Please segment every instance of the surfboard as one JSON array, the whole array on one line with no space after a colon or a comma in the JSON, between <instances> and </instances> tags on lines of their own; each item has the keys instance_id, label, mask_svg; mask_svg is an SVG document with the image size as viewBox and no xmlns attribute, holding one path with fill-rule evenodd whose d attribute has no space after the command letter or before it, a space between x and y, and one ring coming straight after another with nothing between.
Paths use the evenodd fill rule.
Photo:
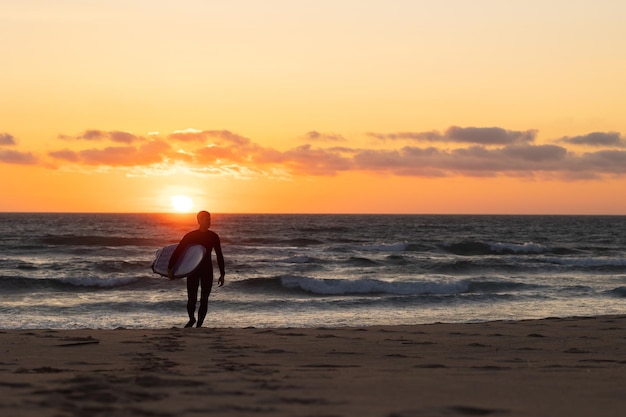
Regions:
<instances>
[{"instance_id":1,"label":"surfboard","mask_svg":"<svg viewBox=\"0 0 626 417\"><path fill-rule=\"evenodd\" d=\"M202 261L205 255L206 251L205 247L201 245L192 245L187 247L176 263L173 268L173 275L175 279L186 277L195 271ZM178 245L176 244L172 244L160 249L156 253L155 258L152 264L152 268L153 272L166 277L169 275L167 270L170 258Z\"/></svg>"}]
</instances>

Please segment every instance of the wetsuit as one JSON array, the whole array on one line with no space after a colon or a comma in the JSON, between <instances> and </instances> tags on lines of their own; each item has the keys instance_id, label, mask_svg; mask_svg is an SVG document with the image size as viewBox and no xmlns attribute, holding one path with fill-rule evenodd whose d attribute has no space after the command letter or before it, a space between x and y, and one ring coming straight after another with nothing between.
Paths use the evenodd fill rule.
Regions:
<instances>
[{"instance_id":1,"label":"wetsuit","mask_svg":"<svg viewBox=\"0 0 626 417\"><path fill-rule=\"evenodd\" d=\"M194 316L199 284L201 287L201 301L198 313L198 328L202 325L208 309L208 299L212 288L213 280L213 267L211 257L212 250L215 250L218 266L221 274L224 274L225 269L223 256L219 236L215 233L209 230L205 231L195 230L186 234L182 239L173 253L169 262L168 268L172 268L186 247L198 244L204 246L206 250L205 256L201 263L194 273L187 277L187 288L188 296L187 309L191 325L195 320Z\"/></svg>"}]
</instances>

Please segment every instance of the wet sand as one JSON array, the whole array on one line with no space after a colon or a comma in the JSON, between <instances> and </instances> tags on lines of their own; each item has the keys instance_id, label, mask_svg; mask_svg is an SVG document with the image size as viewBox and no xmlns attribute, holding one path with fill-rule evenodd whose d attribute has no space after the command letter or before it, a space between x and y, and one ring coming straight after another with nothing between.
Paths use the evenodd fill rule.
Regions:
<instances>
[{"instance_id":1,"label":"wet sand","mask_svg":"<svg viewBox=\"0 0 626 417\"><path fill-rule=\"evenodd\" d=\"M0 414L10 417L113 416L327 416L437 417L442 416L623 416L626 411L626 316L595 317L478 323L351 328L285 329L228 329L90 330L0 330Z\"/></svg>"}]
</instances>

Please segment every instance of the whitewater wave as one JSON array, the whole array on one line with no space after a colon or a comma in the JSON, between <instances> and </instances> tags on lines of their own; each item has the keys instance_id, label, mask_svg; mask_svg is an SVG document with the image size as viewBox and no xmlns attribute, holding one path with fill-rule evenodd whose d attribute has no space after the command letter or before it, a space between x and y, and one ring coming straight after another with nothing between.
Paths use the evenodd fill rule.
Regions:
<instances>
[{"instance_id":1,"label":"whitewater wave","mask_svg":"<svg viewBox=\"0 0 626 417\"><path fill-rule=\"evenodd\" d=\"M321 279L305 277L291 276L284 276L280 278L282 286L289 289L299 289L313 294L324 295L362 295L369 294L373 295L380 294L407 295L448 294L454 294L468 291L470 285L466 282L434 282L424 281L394 282L372 279L353 280L341 279Z\"/></svg>"},{"instance_id":2,"label":"whitewater wave","mask_svg":"<svg viewBox=\"0 0 626 417\"><path fill-rule=\"evenodd\" d=\"M528 242L521 244L508 243L500 242L489 243L490 250L499 253L535 253L535 254L548 252L549 248L543 245L536 243L532 242Z\"/></svg>"},{"instance_id":3,"label":"whitewater wave","mask_svg":"<svg viewBox=\"0 0 626 417\"><path fill-rule=\"evenodd\" d=\"M284 263L299 264L314 263L318 261L318 260L312 257L305 255L295 255L297 256L293 256L281 259L276 260L276 262Z\"/></svg>"},{"instance_id":4,"label":"whitewater wave","mask_svg":"<svg viewBox=\"0 0 626 417\"><path fill-rule=\"evenodd\" d=\"M453 243L441 245L442 250L458 255L470 256L483 255L514 254L542 254L550 251L550 248L538 243L528 242L520 244L516 243L498 242L465 241L457 243Z\"/></svg>"},{"instance_id":5,"label":"whitewater wave","mask_svg":"<svg viewBox=\"0 0 626 417\"><path fill-rule=\"evenodd\" d=\"M243 280L230 282L229 286L234 290L251 291L255 293L265 292L280 293L298 292L315 295L328 296L373 295L392 295L403 296L477 294L487 294L514 293L544 288L544 286L513 281L504 281L489 279L472 280L472 279L455 280L443 279L439 281L429 280L389 281L374 279L361 279L357 280L343 279L327 279L290 275L267 278L251 278Z\"/></svg>"},{"instance_id":6,"label":"whitewater wave","mask_svg":"<svg viewBox=\"0 0 626 417\"><path fill-rule=\"evenodd\" d=\"M399 252L407 250L408 245L407 243L399 242L395 243L388 244L384 243L373 245L366 245L361 247L360 249L365 251L384 252Z\"/></svg>"}]
</instances>

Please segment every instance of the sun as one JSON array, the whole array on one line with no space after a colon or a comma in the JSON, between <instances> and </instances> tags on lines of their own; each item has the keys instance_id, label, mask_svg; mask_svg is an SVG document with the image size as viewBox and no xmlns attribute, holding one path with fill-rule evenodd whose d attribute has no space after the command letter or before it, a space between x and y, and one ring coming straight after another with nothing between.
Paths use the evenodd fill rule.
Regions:
<instances>
[{"instance_id":1,"label":"sun","mask_svg":"<svg viewBox=\"0 0 626 417\"><path fill-rule=\"evenodd\" d=\"M185 213L189 212L193 207L193 202L191 198L187 196L183 195L176 195L171 197L171 201L172 207L176 212Z\"/></svg>"}]
</instances>

